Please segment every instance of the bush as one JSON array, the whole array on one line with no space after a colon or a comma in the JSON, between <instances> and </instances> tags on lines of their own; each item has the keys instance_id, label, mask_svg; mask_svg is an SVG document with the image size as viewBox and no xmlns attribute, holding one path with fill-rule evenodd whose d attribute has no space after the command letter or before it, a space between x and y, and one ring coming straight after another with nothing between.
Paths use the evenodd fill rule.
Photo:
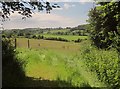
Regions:
<instances>
[{"instance_id":1,"label":"bush","mask_svg":"<svg viewBox=\"0 0 120 89\"><path fill-rule=\"evenodd\" d=\"M70 42L66 39L62 38L58 37L60 38L51 37L47 37L49 38L43 38L46 40L52 40L59 41Z\"/></svg>"},{"instance_id":2,"label":"bush","mask_svg":"<svg viewBox=\"0 0 120 89\"><path fill-rule=\"evenodd\" d=\"M79 43L88 39L82 39L78 38L77 40L72 40L76 43Z\"/></svg>"},{"instance_id":3,"label":"bush","mask_svg":"<svg viewBox=\"0 0 120 89\"><path fill-rule=\"evenodd\" d=\"M36 38L40 39L44 39L44 36L38 35L38 37Z\"/></svg>"},{"instance_id":4,"label":"bush","mask_svg":"<svg viewBox=\"0 0 120 89\"><path fill-rule=\"evenodd\" d=\"M14 48L12 44L11 45L11 40L6 38L3 38L2 41L2 71L3 69L2 73L3 77L2 75L3 79L2 77L3 84L2 82L3 86L3 87L16 86L21 86L21 83L25 81L23 81L25 78L25 73L22 67L23 63L24 62L20 62L16 59L15 55L16 53Z\"/></svg>"},{"instance_id":5,"label":"bush","mask_svg":"<svg viewBox=\"0 0 120 89\"><path fill-rule=\"evenodd\" d=\"M38 37L35 35L33 35L32 38L36 39Z\"/></svg>"},{"instance_id":6,"label":"bush","mask_svg":"<svg viewBox=\"0 0 120 89\"><path fill-rule=\"evenodd\" d=\"M73 41L77 43L84 41L83 40L78 38L79 39L75 40Z\"/></svg>"},{"instance_id":7,"label":"bush","mask_svg":"<svg viewBox=\"0 0 120 89\"><path fill-rule=\"evenodd\" d=\"M84 61L87 66L91 71L96 73L98 77L98 79L102 81L103 82L109 86L107 87L111 87L116 89L120 87L119 82L119 64L118 66L119 61L118 54L116 50L112 49L108 51L109 50L105 51L107 50L99 50L93 47L92 46L84 43L83 47L81 47L81 56L80 56L83 61L84 59Z\"/></svg>"}]
</instances>

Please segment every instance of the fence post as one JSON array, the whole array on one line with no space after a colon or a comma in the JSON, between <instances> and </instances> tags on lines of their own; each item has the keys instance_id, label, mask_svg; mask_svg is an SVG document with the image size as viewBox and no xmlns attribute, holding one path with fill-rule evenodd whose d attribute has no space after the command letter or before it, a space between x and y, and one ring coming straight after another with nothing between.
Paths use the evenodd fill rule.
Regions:
<instances>
[{"instance_id":1,"label":"fence post","mask_svg":"<svg viewBox=\"0 0 120 89\"><path fill-rule=\"evenodd\" d=\"M28 41L28 48L30 48L29 38Z\"/></svg>"},{"instance_id":2,"label":"fence post","mask_svg":"<svg viewBox=\"0 0 120 89\"><path fill-rule=\"evenodd\" d=\"M15 37L15 49L17 46L17 39Z\"/></svg>"}]
</instances>

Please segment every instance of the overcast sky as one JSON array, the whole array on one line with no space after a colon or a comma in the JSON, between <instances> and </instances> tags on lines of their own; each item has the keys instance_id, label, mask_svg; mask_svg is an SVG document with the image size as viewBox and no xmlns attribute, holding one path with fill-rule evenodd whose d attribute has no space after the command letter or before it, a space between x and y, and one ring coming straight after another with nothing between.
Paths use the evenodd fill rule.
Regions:
<instances>
[{"instance_id":1,"label":"overcast sky","mask_svg":"<svg viewBox=\"0 0 120 89\"><path fill-rule=\"evenodd\" d=\"M24 20L20 19L22 18L22 16L16 13L12 14L10 17L10 21L7 21L3 23L4 25L2 26L6 29L21 28L38 28L38 27L40 28L45 27L43 28L50 27L73 27L77 26L81 24L85 24L87 23L86 21L88 18L88 12L93 6L93 2L57 2L60 6L62 8L52 10L50 14L46 14L44 10L44 12L38 12L32 15L32 18L31 18Z\"/></svg>"}]
</instances>

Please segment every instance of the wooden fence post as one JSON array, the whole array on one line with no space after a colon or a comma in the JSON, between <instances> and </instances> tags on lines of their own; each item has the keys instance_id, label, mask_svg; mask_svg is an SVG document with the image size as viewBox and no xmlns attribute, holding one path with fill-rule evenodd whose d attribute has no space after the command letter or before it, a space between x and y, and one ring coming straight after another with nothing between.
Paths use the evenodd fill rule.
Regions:
<instances>
[{"instance_id":1,"label":"wooden fence post","mask_svg":"<svg viewBox=\"0 0 120 89\"><path fill-rule=\"evenodd\" d=\"M17 39L15 37L15 49L17 46Z\"/></svg>"},{"instance_id":2,"label":"wooden fence post","mask_svg":"<svg viewBox=\"0 0 120 89\"><path fill-rule=\"evenodd\" d=\"M30 48L29 38L28 41L28 48Z\"/></svg>"}]
</instances>

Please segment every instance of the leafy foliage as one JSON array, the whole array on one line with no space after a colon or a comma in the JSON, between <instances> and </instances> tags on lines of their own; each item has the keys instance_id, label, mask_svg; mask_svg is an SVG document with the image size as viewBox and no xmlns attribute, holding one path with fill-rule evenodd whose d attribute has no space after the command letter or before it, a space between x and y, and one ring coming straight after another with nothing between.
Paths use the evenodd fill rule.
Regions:
<instances>
[{"instance_id":1,"label":"leafy foliage","mask_svg":"<svg viewBox=\"0 0 120 89\"><path fill-rule=\"evenodd\" d=\"M16 54L16 53L12 44L11 45L11 40L6 38L3 38L2 41L2 71L3 69L2 73L3 77L2 75L3 79L2 77L3 84L2 82L3 86L4 87L17 86L21 86L20 83L23 82L24 82L25 76L25 75L22 65L23 67L23 63L21 60L21 62L17 60L15 56Z\"/></svg>"},{"instance_id":2,"label":"leafy foliage","mask_svg":"<svg viewBox=\"0 0 120 89\"><path fill-rule=\"evenodd\" d=\"M106 48L115 47L118 51L119 53L120 51L120 1L118 2L114 2L110 1L112 2L102 2L96 3L99 5L95 7L90 10L89 14L89 18L88 22L90 23L91 27L91 39L92 39L94 44L99 48Z\"/></svg>"},{"instance_id":3,"label":"leafy foliage","mask_svg":"<svg viewBox=\"0 0 120 89\"><path fill-rule=\"evenodd\" d=\"M119 79L120 75L119 74L119 70L120 46L120 0L119 2L115 2L111 1L112 2L99 2L97 3L98 5L90 10L89 15L89 20L88 20L90 24L91 28L91 35L90 35L94 45L95 45L99 48L104 49L110 49L114 47L117 51L118 52L117 58L111 56L112 54L116 55L117 53L114 53L113 49L110 54L106 54L107 51L101 50L101 52L94 52L94 50L88 49L88 54L87 52L85 53L84 51L84 59L86 60L86 64L91 68L91 71L95 71L97 73L98 77L100 80L105 82L111 87L116 89L120 87L119 83ZM97 56L94 55L96 54ZM94 62L93 60L94 58ZM105 52L102 52L103 51ZM104 56L106 57L103 57ZM105 59L102 59L103 58Z\"/></svg>"},{"instance_id":4,"label":"leafy foliage","mask_svg":"<svg viewBox=\"0 0 120 89\"><path fill-rule=\"evenodd\" d=\"M115 49L107 50L99 50L92 46L88 43L86 45L86 42L82 43L85 44L80 46L82 46L81 49L80 54L81 52L80 56L81 60L85 61L84 62L91 71L92 72L96 73L99 80L100 80L106 84L107 86L108 87L114 89L112 88L117 89L120 87L119 82L119 75L120 77L119 70L119 60L117 51Z\"/></svg>"}]
</instances>

